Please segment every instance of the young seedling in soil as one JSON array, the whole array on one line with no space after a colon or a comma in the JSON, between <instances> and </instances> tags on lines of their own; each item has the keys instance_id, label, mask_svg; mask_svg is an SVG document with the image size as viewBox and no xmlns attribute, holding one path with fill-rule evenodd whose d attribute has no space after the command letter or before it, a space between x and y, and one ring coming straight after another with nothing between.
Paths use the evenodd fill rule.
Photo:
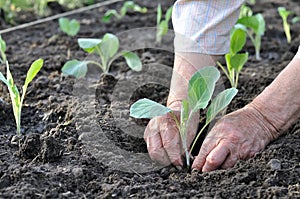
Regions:
<instances>
[{"instance_id":1,"label":"young seedling in soil","mask_svg":"<svg viewBox=\"0 0 300 199\"><path fill-rule=\"evenodd\" d=\"M17 12L22 11L33 11L40 16L44 16L48 14L49 14L49 10L47 10L47 5L49 1L50 0L0 0L0 14L1 14L4 16L6 22L12 24L16 24L15 20L14 22L15 15L16 17ZM4 13L2 14L1 12L2 12Z\"/></svg>"},{"instance_id":2,"label":"young seedling in soil","mask_svg":"<svg viewBox=\"0 0 300 199\"><path fill-rule=\"evenodd\" d=\"M240 13L239 18L248 17L253 15L253 12L251 8L245 4L243 4L240 9Z\"/></svg>"},{"instance_id":3,"label":"young seedling in soil","mask_svg":"<svg viewBox=\"0 0 300 199\"><path fill-rule=\"evenodd\" d=\"M112 17L116 17L119 20L123 18L127 13L130 10L136 12L143 13L147 13L147 11L148 11L146 7L142 7L132 1L126 1L123 5L119 13L115 9L111 9L106 12L102 18L102 22L107 23L109 23Z\"/></svg>"},{"instance_id":4,"label":"young seedling in soil","mask_svg":"<svg viewBox=\"0 0 300 199\"><path fill-rule=\"evenodd\" d=\"M297 17L293 17L292 22L294 24L300 21L300 16L295 16Z\"/></svg>"},{"instance_id":5,"label":"young seedling in soil","mask_svg":"<svg viewBox=\"0 0 300 199\"><path fill-rule=\"evenodd\" d=\"M286 8L284 7L278 7L278 12L281 17L283 21L283 26L284 30L287 40L288 43L290 43L291 41L290 24L288 22L288 17L290 14L294 14L292 13L294 12L286 10Z\"/></svg>"},{"instance_id":6,"label":"young seedling in soil","mask_svg":"<svg viewBox=\"0 0 300 199\"><path fill-rule=\"evenodd\" d=\"M0 34L0 52L1 56L0 63L5 63L6 61L6 53L5 55L6 47L6 43L2 38Z\"/></svg>"},{"instance_id":7,"label":"young seedling in soil","mask_svg":"<svg viewBox=\"0 0 300 199\"><path fill-rule=\"evenodd\" d=\"M3 17L4 16L5 21L10 24L15 24L14 18L15 18L16 13L18 9L23 9L28 7L26 1L20 1L4 0L0 0L0 13Z\"/></svg>"},{"instance_id":8,"label":"young seedling in soil","mask_svg":"<svg viewBox=\"0 0 300 199\"><path fill-rule=\"evenodd\" d=\"M170 113L175 122L180 133L182 144L183 149L185 153L186 159L186 163L189 168L190 164L190 155L200 135L203 131L218 114L225 108L226 108L236 94L238 89L233 88L227 89L218 94L212 101L211 100L215 87L215 85L220 76L220 74L216 67L208 66L197 71L192 77L189 82L188 93L188 98L182 101L182 106L180 120L179 122L177 118L171 109L154 101L145 98L139 100L132 105L130 109L130 116L137 118L148 118L150 119L157 116L161 116ZM203 110L206 109L210 101L211 102L207 110L206 115L206 120L205 124L201 129L193 143L190 151L188 151L187 140L187 134L190 121L194 115L201 109Z\"/></svg>"},{"instance_id":9,"label":"young seedling in soil","mask_svg":"<svg viewBox=\"0 0 300 199\"><path fill-rule=\"evenodd\" d=\"M88 60L80 61L75 59L70 61L66 62L62 68L62 74L75 76L77 78L81 78L86 75L87 69L88 64L94 64L100 67L104 73L108 73L111 65L114 60L121 56L125 58L127 64L132 70L139 71L142 69L142 64L139 58L135 53L127 51L122 51L118 53L119 49L119 40L114 34L106 33L102 39L88 38L79 38L78 41L79 46L85 51L90 54L97 54L100 58L101 62L97 62L92 60Z\"/></svg>"},{"instance_id":10,"label":"young seedling in soil","mask_svg":"<svg viewBox=\"0 0 300 199\"><path fill-rule=\"evenodd\" d=\"M256 0L247 0L246 2L251 5L255 5L256 4Z\"/></svg>"},{"instance_id":11,"label":"young seedling in soil","mask_svg":"<svg viewBox=\"0 0 300 199\"><path fill-rule=\"evenodd\" d=\"M45 16L50 14L50 9L48 8L48 4L49 0L35 0L31 3L33 3L33 7L36 14L40 16Z\"/></svg>"},{"instance_id":12,"label":"young seedling in soil","mask_svg":"<svg viewBox=\"0 0 300 199\"><path fill-rule=\"evenodd\" d=\"M259 60L261 59L260 56L261 41L261 37L264 35L265 29L265 21L263 16L260 13L253 16L247 16L240 18L237 22L237 24L241 24L247 27L247 33L249 37L255 48L256 55L256 59Z\"/></svg>"},{"instance_id":13,"label":"young seedling in soil","mask_svg":"<svg viewBox=\"0 0 300 199\"><path fill-rule=\"evenodd\" d=\"M59 18L59 26L62 32L66 33L69 36L73 37L78 34L78 33L80 30L80 23L75 19L70 20L67 18L61 17L63 18Z\"/></svg>"},{"instance_id":14,"label":"young seedling in soil","mask_svg":"<svg viewBox=\"0 0 300 199\"><path fill-rule=\"evenodd\" d=\"M156 39L156 43L160 44L162 40L163 36L167 34L169 29L169 22L171 18L172 15L172 11L173 7L171 5L170 9L169 7L165 15L165 19L163 21L162 18L162 14L163 16L162 9L160 3L157 8L157 28Z\"/></svg>"},{"instance_id":15,"label":"young seedling in soil","mask_svg":"<svg viewBox=\"0 0 300 199\"><path fill-rule=\"evenodd\" d=\"M220 62L217 62L217 64L222 70L225 74L229 80L232 87L237 88L238 84L239 76L239 74L247 60L248 60L248 53L239 53L237 52L241 51L245 44L247 35L245 31L242 27L238 26L235 26L232 31L230 41L230 48L229 53L226 54L225 57L227 67L227 71L225 68Z\"/></svg>"},{"instance_id":16,"label":"young seedling in soil","mask_svg":"<svg viewBox=\"0 0 300 199\"><path fill-rule=\"evenodd\" d=\"M21 136L21 111L23 103L27 88L29 84L37 74L40 70L43 65L43 60L41 59L37 59L39 60L34 61L29 69L27 73L26 79L22 89L22 95L20 98L20 94L17 87L14 83L14 81L12 75L10 71L8 62L6 60L7 72L7 77L5 78L3 74L0 71L0 80L7 86L9 91L13 109L17 130L17 134Z\"/></svg>"}]
</instances>

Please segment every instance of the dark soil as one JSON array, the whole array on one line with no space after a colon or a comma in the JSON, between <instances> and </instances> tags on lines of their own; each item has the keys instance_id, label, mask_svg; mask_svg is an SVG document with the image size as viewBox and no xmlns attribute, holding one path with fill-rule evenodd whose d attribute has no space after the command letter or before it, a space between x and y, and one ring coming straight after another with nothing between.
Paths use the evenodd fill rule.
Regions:
<instances>
[{"instance_id":1,"label":"dark soil","mask_svg":"<svg viewBox=\"0 0 300 199\"><path fill-rule=\"evenodd\" d=\"M22 113L22 136L16 136L16 129L8 92L1 83L0 122L0 198L143 198L147 197L158 198L300 198L300 139L299 135L300 121L296 124L280 138L268 145L266 149L250 160L238 162L234 168L206 173L179 171L171 166L164 168L154 164L148 157L146 146L143 140L143 131L148 121L129 119L128 112L130 104L140 98L146 97L165 103L171 76L173 58L172 33L164 38L163 44L159 46L154 43L155 32L144 27L155 27L157 1L142 1L137 2L150 8L147 14L130 13L124 19L107 24L101 22L102 15L108 8L121 8L121 3L71 16L79 20L82 26L79 35L74 38L67 37L59 30L57 20L1 35L8 45L7 55L16 84L21 88L28 68L35 59L41 58L45 60L45 65L29 87ZM261 61L256 61L251 43L247 43L246 50L250 52L250 60L241 75L239 93L229 108L230 111L243 107L265 88L288 63L297 50L300 42L300 32L299 23L292 26L293 44L288 45L282 28L281 19L277 12L277 6L284 6L300 14L299 1L275 0L258 1L254 8L255 13L260 11L266 19L266 33L262 40ZM104 76L97 68L90 66L87 78L79 80L61 75L60 69L66 61L74 58L82 60L90 58L77 46L77 37L102 37L107 31L119 35L122 48L135 51L142 59L144 68L142 72L131 72L123 59L116 60L111 67L111 74ZM172 4L172 1L163 1L164 8ZM5 72L5 66L1 64L0 71Z\"/></svg>"}]
</instances>

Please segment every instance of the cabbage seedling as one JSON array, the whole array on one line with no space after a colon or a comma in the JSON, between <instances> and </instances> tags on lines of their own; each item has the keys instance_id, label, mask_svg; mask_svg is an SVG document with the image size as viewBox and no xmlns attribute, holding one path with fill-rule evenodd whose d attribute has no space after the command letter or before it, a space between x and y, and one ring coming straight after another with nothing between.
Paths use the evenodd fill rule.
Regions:
<instances>
[{"instance_id":1,"label":"cabbage seedling","mask_svg":"<svg viewBox=\"0 0 300 199\"><path fill-rule=\"evenodd\" d=\"M294 13L291 11L286 10L286 8L284 7L278 7L278 12L281 17L283 21L283 26L287 40L288 43L290 43L291 41L290 24L289 26L288 20L287 20L289 15Z\"/></svg>"},{"instance_id":2,"label":"cabbage seedling","mask_svg":"<svg viewBox=\"0 0 300 199\"><path fill-rule=\"evenodd\" d=\"M112 17L116 17L119 20L123 18L127 13L130 10L135 11L133 12L146 13L148 11L146 7L142 7L132 1L126 1L123 5L119 13L114 9L111 9L106 12L102 18L102 22L107 23L109 23Z\"/></svg>"},{"instance_id":3,"label":"cabbage seedling","mask_svg":"<svg viewBox=\"0 0 300 199\"><path fill-rule=\"evenodd\" d=\"M122 51L118 53L119 47L119 40L114 34L106 33L102 39L88 38L79 38L78 41L79 46L85 51L90 54L97 54L100 58L101 62L97 62L92 60L88 60L80 61L75 59L70 61L66 62L62 68L62 74L75 76L76 78L80 78L85 76L87 71L87 65L92 64L96 65L100 67L104 73L108 73L111 65L114 60L121 56L125 58L127 64L132 70L139 71L142 69L142 64L139 58L135 53L127 51Z\"/></svg>"},{"instance_id":4,"label":"cabbage seedling","mask_svg":"<svg viewBox=\"0 0 300 199\"><path fill-rule=\"evenodd\" d=\"M180 134L183 149L185 153L186 159L186 163L189 168L190 164L190 153L193 149L200 135L203 131L210 123L223 109L227 107L237 93L237 89L233 88L227 89L218 94L212 101L211 100L215 87L215 85L220 76L220 74L216 67L208 66L197 71L192 77L189 81L188 94L188 98L182 101L182 105L180 121L178 121L175 115L171 109L156 102L148 99L141 99L134 103L130 108L130 116L137 118L148 118L150 119L157 116L161 116L170 113L176 124ZM201 129L193 143L193 144L189 152L188 150L187 141L187 134L190 121L194 115L196 113L201 109L206 109L209 104L206 114L206 120L205 124ZM209 105L210 100L211 101L210 105Z\"/></svg>"},{"instance_id":5,"label":"cabbage seedling","mask_svg":"<svg viewBox=\"0 0 300 199\"><path fill-rule=\"evenodd\" d=\"M230 41L230 51L225 56L226 63L227 67L227 71L225 68L220 62L217 62L217 64L222 70L225 74L229 80L232 87L237 88L238 84L239 76L239 74L247 60L248 60L248 53L239 53L237 52L241 51L244 46L246 42L246 38L247 36L245 30L239 26L235 26L232 31Z\"/></svg>"},{"instance_id":6,"label":"cabbage seedling","mask_svg":"<svg viewBox=\"0 0 300 199\"><path fill-rule=\"evenodd\" d=\"M68 36L72 36L72 37L78 34L78 33L80 29L80 23L75 19L70 20L67 18L61 17L63 18L59 18L59 26L62 32L66 33Z\"/></svg>"},{"instance_id":7,"label":"cabbage seedling","mask_svg":"<svg viewBox=\"0 0 300 199\"><path fill-rule=\"evenodd\" d=\"M160 44L164 35L166 35L168 32L169 26L169 22L171 18L172 14L172 10L173 8L171 5L170 9L169 7L165 15L165 19L163 21L162 18L162 14L163 16L162 9L160 3L157 8L157 28L156 39L156 43Z\"/></svg>"},{"instance_id":8,"label":"cabbage seedling","mask_svg":"<svg viewBox=\"0 0 300 199\"><path fill-rule=\"evenodd\" d=\"M30 67L27 73L26 79L22 89L22 95L20 98L20 94L17 87L14 83L12 75L10 71L8 62L6 60L7 72L7 77L5 78L3 74L0 71L0 80L7 86L9 91L13 109L17 130L17 134L21 136L21 111L23 103L27 88L29 84L37 74L40 70L43 65L43 60L41 59L37 59L39 60L34 61Z\"/></svg>"},{"instance_id":9,"label":"cabbage seedling","mask_svg":"<svg viewBox=\"0 0 300 199\"><path fill-rule=\"evenodd\" d=\"M245 4L243 4L240 9L240 13L239 18L252 16L253 14L253 12L251 8Z\"/></svg>"},{"instance_id":10,"label":"cabbage seedling","mask_svg":"<svg viewBox=\"0 0 300 199\"><path fill-rule=\"evenodd\" d=\"M239 24L241 24L247 27L247 33L249 37L255 48L256 55L256 59L259 60L261 59L260 56L261 41L261 37L264 35L265 29L265 21L263 16L261 15L263 14L257 14L253 16L248 16L240 18L237 22Z\"/></svg>"},{"instance_id":11,"label":"cabbage seedling","mask_svg":"<svg viewBox=\"0 0 300 199\"><path fill-rule=\"evenodd\" d=\"M248 0L247 3L249 3L251 5L255 5L256 4L256 0Z\"/></svg>"},{"instance_id":12,"label":"cabbage seedling","mask_svg":"<svg viewBox=\"0 0 300 199\"><path fill-rule=\"evenodd\" d=\"M292 22L294 24L300 21L300 16L295 16L297 17L293 17Z\"/></svg>"},{"instance_id":13,"label":"cabbage seedling","mask_svg":"<svg viewBox=\"0 0 300 199\"><path fill-rule=\"evenodd\" d=\"M6 53L5 55L6 47L6 43L2 38L0 34L0 52L1 56L0 63L5 63L6 61Z\"/></svg>"}]
</instances>

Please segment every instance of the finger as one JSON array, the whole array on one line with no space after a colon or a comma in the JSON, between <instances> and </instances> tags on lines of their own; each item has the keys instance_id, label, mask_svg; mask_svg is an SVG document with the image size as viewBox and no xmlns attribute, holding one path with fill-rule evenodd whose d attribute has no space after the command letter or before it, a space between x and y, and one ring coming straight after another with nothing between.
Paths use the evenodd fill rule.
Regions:
<instances>
[{"instance_id":1,"label":"finger","mask_svg":"<svg viewBox=\"0 0 300 199\"><path fill-rule=\"evenodd\" d=\"M206 138L204 141L198 154L198 156L196 156L194 161L192 165L192 168L201 171L205 163L206 159L206 158L213 148L214 148L215 144L210 142L211 139Z\"/></svg>"},{"instance_id":2,"label":"finger","mask_svg":"<svg viewBox=\"0 0 300 199\"><path fill-rule=\"evenodd\" d=\"M182 149L181 140L178 128L176 126L173 121L174 120L169 120L167 121L162 123L160 127L160 133L162 141L162 144L170 160L175 166L179 166L183 165L182 160Z\"/></svg>"},{"instance_id":3,"label":"finger","mask_svg":"<svg viewBox=\"0 0 300 199\"><path fill-rule=\"evenodd\" d=\"M158 121L159 123L158 119L153 119L148 124L144 134L144 138L147 144L147 147L149 155L151 158L153 160L164 166L167 166L171 164L171 162L163 146L161 138L159 131L159 127L157 125Z\"/></svg>"},{"instance_id":4,"label":"finger","mask_svg":"<svg viewBox=\"0 0 300 199\"><path fill-rule=\"evenodd\" d=\"M205 162L202 169L202 172L207 172L215 170L221 166L226 159L227 157L230 153L230 151L227 146L221 143L219 143L208 155L205 160Z\"/></svg>"},{"instance_id":5,"label":"finger","mask_svg":"<svg viewBox=\"0 0 300 199\"><path fill-rule=\"evenodd\" d=\"M232 168L236 163L238 160L238 158L234 155L229 155L226 159L221 166L222 169Z\"/></svg>"},{"instance_id":6,"label":"finger","mask_svg":"<svg viewBox=\"0 0 300 199\"><path fill-rule=\"evenodd\" d=\"M167 166L171 164L171 162L169 158L168 159L168 155L163 147L161 140L161 138L159 134L157 134L155 135L147 138L147 147L149 155L153 161L155 161L164 166Z\"/></svg>"}]
</instances>

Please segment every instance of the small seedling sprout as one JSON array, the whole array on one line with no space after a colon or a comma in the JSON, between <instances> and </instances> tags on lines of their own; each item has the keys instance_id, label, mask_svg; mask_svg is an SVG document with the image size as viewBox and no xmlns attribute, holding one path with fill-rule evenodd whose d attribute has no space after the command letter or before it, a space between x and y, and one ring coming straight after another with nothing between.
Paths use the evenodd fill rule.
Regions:
<instances>
[{"instance_id":1,"label":"small seedling sprout","mask_svg":"<svg viewBox=\"0 0 300 199\"><path fill-rule=\"evenodd\" d=\"M265 30L265 21L263 16L260 13L253 16L248 16L240 18L237 22L237 24L241 24L247 27L247 33L249 37L255 48L256 55L256 59L258 60L262 59L260 57L261 39L261 38L264 34Z\"/></svg>"},{"instance_id":2,"label":"small seedling sprout","mask_svg":"<svg viewBox=\"0 0 300 199\"><path fill-rule=\"evenodd\" d=\"M96 65L100 67L104 73L108 73L111 65L114 60L121 56L124 57L127 64L132 70L139 71L142 69L142 64L139 58L135 53L127 51L123 51L119 52L119 40L114 34L106 33L102 39L88 38L79 38L78 41L79 46L85 51L90 54L97 54L100 58L101 62L98 62L91 60L80 61L75 59L70 61L66 62L62 68L62 74L75 76L77 78L81 78L85 76L87 72L87 68L88 64L92 64Z\"/></svg>"},{"instance_id":3,"label":"small seedling sprout","mask_svg":"<svg viewBox=\"0 0 300 199\"><path fill-rule=\"evenodd\" d=\"M255 5L256 4L256 0L248 0L247 3L251 5Z\"/></svg>"},{"instance_id":4,"label":"small seedling sprout","mask_svg":"<svg viewBox=\"0 0 300 199\"><path fill-rule=\"evenodd\" d=\"M17 134L21 136L21 111L27 88L29 84L37 74L40 70L43 65L43 60L41 59L37 59L39 60L34 61L30 67L27 73L26 77L25 82L22 89L22 95L21 97L17 87L14 83L14 81L11 73L10 70L8 61L6 61L7 73L6 79L3 74L0 71L0 79L8 88L12 104L17 130Z\"/></svg>"},{"instance_id":5,"label":"small seedling sprout","mask_svg":"<svg viewBox=\"0 0 300 199\"><path fill-rule=\"evenodd\" d=\"M2 38L0 34L0 52L1 56L0 63L5 63L6 61L6 53L5 55L6 47L6 43Z\"/></svg>"},{"instance_id":6,"label":"small seedling sprout","mask_svg":"<svg viewBox=\"0 0 300 199\"><path fill-rule=\"evenodd\" d=\"M226 68L219 62L217 62L217 64L222 70L225 74L229 80L232 87L237 88L238 84L239 76L240 72L247 61L248 59L248 53L239 53L239 51L241 51L245 44L247 35L246 32L242 26L236 25L232 30L230 38L230 48L229 53L226 54L225 57L227 67L227 71Z\"/></svg>"},{"instance_id":7,"label":"small seedling sprout","mask_svg":"<svg viewBox=\"0 0 300 199\"><path fill-rule=\"evenodd\" d=\"M240 13L239 18L248 17L253 15L253 12L251 8L245 4L243 4L240 9Z\"/></svg>"},{"instance_id":8,"label":"small seedling sprout","mask_svg":"<svg viewBox=\"0 0 300 199\"><path fill-rule=\"evenodd\" d=\"M137 118L148 118L150 119L155 117L164 115L170 113L175 122L179 131L182 143L182 147L184 151L186 158L186 163L189 168L190 164L190 155L200 135L204 130L217 115L229 105L233 98L237 93L237 89L233 88L227 89L218 94L211 102L212 96L215 88L216 83L220 76L220 74L216 67L208 66L197 71L192 77L189 82L188 93L188 98L182 101L182 105L180 121L178 121L175 115L171 109L156 102L148 99L141 99L134 103L130 108L130 116ZM201 129L193 143L189 152L187 142L187 135L189 123L194 115L196 113L201 109L203 110L207 108L208 107L206 115L206 123ZM210 106L209 104L210 100L211 101Z\"/></svg>"},{"instance_id":9,"label":"small seedling sprout","mask_svg":"<svg viewBox=\"0 0 300 199\"><path fill-rule=\"evenodd\" d=\"M292 22L294 24L300 21L300 16L295 16L297 17L293 17Z\"/></svg>"},{"instance_id":10,"label":"small seedling sprout","mask_svg":"<svg viewBox=\"0 0 300 199\"><path fill-rule=\"evenodd\" d=\"M78 34L78 33L80 29L80 23L75 19L70 20L67 18L61 17L63 18L59 18L59 26L62 32L66 33L68 36L72 36L72 37Z\"/></svg>"},{"instance_id":11,"label":"small seedling sprout","mask_svg":"<svg viewBox=\"0 0 300 199\"><path fill-rule=\"evenodd\" d=\"M172 11L173 7L171 6L167 11L164 18L166 19L162 20L163 13L162 8L160 4L158 4L157 11L157 28L156 39L156 43L160 44L162 40L163 36L167 34L169 29L169 22L171 18L172 14Z\"/></svg>"},{"instance_id":12,"label":"small seedling sprout","mask_svg":"<svg viewBox=\"0 0 300 199\"><path fill-rule=\"evenodd\" d=\"M119 20L123 18L127 13L130 10L136 12L143 13L147 13L147 11L148 11L146 7L142 7L132 1L126 1L123 5L119 13L118 12L117 10L113 9L111 9L107 11L106 12L102 18L102 22L107 23L109 23L112 17L116 17Z\"/></svg>"},{"instance_id":13,"label":"small seedling sprout","mask_svg":"<svg viewBox=\"0 0 300 199\"><path fill-rule=\"evenodd\" d=\"M287 40L288 44L289 42L290 44L291 40L290 26L288 22L288 17L291 13L292 14L294 13L291 11L286 10L286 8L284 7L278 7L278 12L281 17L283 21L283 26L284 30Z\"/></svg>"}]
</instances>

